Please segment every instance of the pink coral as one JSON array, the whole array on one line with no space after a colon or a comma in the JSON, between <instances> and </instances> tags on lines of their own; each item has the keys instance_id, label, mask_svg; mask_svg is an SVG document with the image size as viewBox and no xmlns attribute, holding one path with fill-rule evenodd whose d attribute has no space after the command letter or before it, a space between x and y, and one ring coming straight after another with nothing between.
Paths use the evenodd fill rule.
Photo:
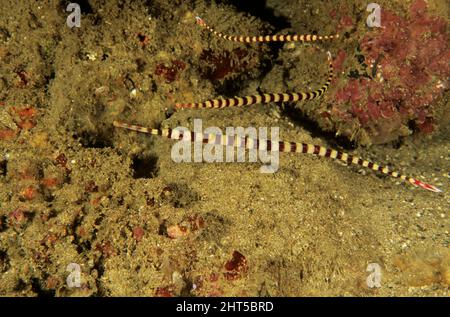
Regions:
<instances>
[{"instance_id":1,"label":"pink coral","mask_svg":"<svg viewBox=\"0 0 450 317\"><path fill-rule=\"evenodd\" d=\"M410 5L408 18L402 17L388 10L382 10L382 28L370 31L359 43L368 65L377 61L382 79L362 77L349 79L343 87L337 91L334 97L336 104L334 113L341 114L346 112L358 120L360 124L368 133L373 143L384 143L395 139L403 133L401 127L412 126L415 130L427 133L433 132L436 122L434 101L442 94L442 89L436 89L436 85L440 81L445 83L450 73L449 63L450 53L448 47L446 30L447 24L443 18L428 15L426 2L422 0L416 0ZM335 61L341 66L346 55L341 54ZM344 121L352 120L346 115L338 116ZM371 68L368 73L373 73Z\"/></svg>"}]
</instances>

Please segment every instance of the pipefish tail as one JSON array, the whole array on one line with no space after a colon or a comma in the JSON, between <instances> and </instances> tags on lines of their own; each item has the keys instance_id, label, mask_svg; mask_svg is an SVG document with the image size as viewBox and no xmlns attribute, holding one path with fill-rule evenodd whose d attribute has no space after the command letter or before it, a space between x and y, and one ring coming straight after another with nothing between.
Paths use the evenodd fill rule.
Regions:
<instances>
[{"instance_id":1,"label":"pipefish tail","mask_svg":"<svg viewBox=\"0 0 450 317\"><path fill-rule=\"evenodd\" d=\"M191 131L180 131L176 129L156 129L114 121L113 125L118 128L121 128L147 134L162 136L174 140L186 140L184 134L189 134L187 139L193 142L201 142L207 144L213 144L238 148L273 151L277 151L285 153L311 154L316 156L338 160L350 165L351 164L360 166L401 180L429 191L438 193L443 191L433 185L428 184L417 179L391 170L387 167L365 160L353 155L318 145L294 142L287 142L281 141L274 143L269 140L263 140L237 136L228 136L216 134L204 134Z\"/></svg>"}]
</instances>

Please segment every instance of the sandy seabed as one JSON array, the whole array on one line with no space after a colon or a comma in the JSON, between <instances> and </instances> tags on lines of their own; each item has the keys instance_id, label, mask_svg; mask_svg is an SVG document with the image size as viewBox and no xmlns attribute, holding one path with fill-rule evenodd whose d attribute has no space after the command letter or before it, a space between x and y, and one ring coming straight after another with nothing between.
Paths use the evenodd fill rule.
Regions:
<instances>
[{"instance_id":1,"label":"sandy seabed","mask_svg":"<svg viewBox=\"0 0 450 317\"><path fill-rule=\"evenodd\" d=\"M319 129L297 109L310 106L309 102L293 107L274 104L216 110L174 110L174 103L201 101L222 96L243 96L260 92L282 92L291 87L320 86L327 74L326 58L309 46L230 43L214 37L194 23L197 14L220 30L243 34L320 31L332 35L337 24L324 15L336 3L347 3L364 15L365 4L361 1L260 1L265 10L238 5L238 1L216 3L209 1L78 1L82 10L80 29L67 27L67 1L3 1L0 16L0 296L400 296L447 296L450 282L449 221L449 172L450 128L445 124L431 136L412 135L392 144L358 147ZM426 191L367 170L308 155L280 154L280 170L274 174L259 173L260 163L173 163L170 154L173 141L113 128L114 119L151 127L192 127L194 118L202 119L204 127L279 127L281 140L312 143L343 150L390 166L443 188L441 195ZM368 265L375 262L381 270L381 288L368 288ZM71 262L82 271L79 288L66 284ZM332 42L324 46L334 54L337 43ZM440 101L448 107L448 90ZM395 1L379 1L386 4L399 8ZM446 1L433 1L437 7Z\"/></svg>"}]
</instances>

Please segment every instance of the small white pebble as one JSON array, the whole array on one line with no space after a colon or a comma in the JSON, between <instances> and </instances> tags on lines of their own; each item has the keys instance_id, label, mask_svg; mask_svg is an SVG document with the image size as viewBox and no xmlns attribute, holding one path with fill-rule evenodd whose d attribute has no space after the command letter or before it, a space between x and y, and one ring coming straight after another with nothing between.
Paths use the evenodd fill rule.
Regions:
<instances>
[{"instance_id":1,"label":"small white pebble","mask_svg":"<svg viewBox=\"0 0 450 317\"><path fill-rule=\"evenodd\" d=\"M287 44L286 47L288 49L295 49L295 43L293 42L291 42Z\"/></svg>"},{"instance_id":2,"label":"small white pebble","mask_svg":"<svg viewBox=\"0 0 450 317\"><path fill-rule=\"evenodd\" d=\"M94 53L87 53L86 56L87 56L89 60L94 61L97 59L97 55L94 51Z\"/></svg>"}]
</instances>

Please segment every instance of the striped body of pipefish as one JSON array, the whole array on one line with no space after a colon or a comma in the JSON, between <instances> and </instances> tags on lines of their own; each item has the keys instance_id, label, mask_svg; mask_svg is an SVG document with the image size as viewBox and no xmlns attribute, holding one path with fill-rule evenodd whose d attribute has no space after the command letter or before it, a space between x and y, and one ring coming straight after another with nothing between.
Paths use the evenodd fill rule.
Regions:
<instances>
[{"instance_id":1,"label":"striped body of pipefish","mask_svg":"<svg viewBox=\"0 0 450 317\"><path fill-rule=\"evenodd\" d=\"M326 82L317 90L309 92L270 93L266 94L229 98L225 99L219 98L196 103L178 103L175 105L177 109L188 108L200 109L205 108L217 108L234 107L247 106L257 104L265 104L273 102L294 102L305 101L315 99L320 97L326 92L330 85L333 77L333 69L331 53L326 51L328 64L328 76ZM288 42L292 41L299 42L314 42L339 38L339 34L333 35L278 35L256 36L235 36L225 35L216 31L206 24L200 17L196 17L197 23L211 32L215 35L227 40L238 42L250 43L261 42Z\"/></svg>"},{"instance_id":2,"label":"striped body of pipefish","mask_svg":"<svg viewBox=\"0 0 450 317\"><path fill-rule=\"evenodd\" d=\"M188 141L232 147L243 148L249 150L253 149L288 153L309 154L321 157L335 159L346 163L360 166L401 180L429 191L438 193L442 191L435 186L405 175L389 168L358 157L353 155L318 145L304 143L279 141L275 145L269 140L254 139L247 137L215 135L198 133L191 131L185 131L181 132L176 129L156 129L114 121L114 127L130 130L137 132L160 136L175 140L186 141L185 134L189 134ZM328 77L325 83L317 90L310 92L273 93L223 99L214 99L196 103L177 103L175 108L192 108L196 109L207 108L211 109L238 106L247 106L255 104L277 102L294 102L310 100L321 97L327 90L331 83L333 76L333 69L331 53L327 51L327 56L329 67ZM201 18L197 17L197 23L217 36L226 40L247 43L280 41L285 42L289 41L310 42L337 39L340 35L294 35L250 36L232 36L217 32L206 24Z\"/></svg>"}]
</instances>

